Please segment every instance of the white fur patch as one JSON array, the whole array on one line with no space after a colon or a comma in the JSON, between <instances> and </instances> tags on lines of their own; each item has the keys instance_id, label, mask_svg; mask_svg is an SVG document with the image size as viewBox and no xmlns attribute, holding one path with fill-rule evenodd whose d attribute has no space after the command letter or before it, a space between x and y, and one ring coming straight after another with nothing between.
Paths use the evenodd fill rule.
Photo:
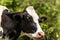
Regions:
<instances>
[{"instance_id":1,"label":"white fur patch","mask_svg":"<svg viewBox=\"0 0 60 40\"><path fill-rule=\"evenodd\" d=\"M34 21L37 25L37 31L33 34L31 35L34 37L40 37L38 34L38 32L43 32L39 24L38 19L39 17L35 11L33 7L34 6L30 6L26 8L26 10L29 14L30 15L32 16Z\"/></svg>"}]
</instances>

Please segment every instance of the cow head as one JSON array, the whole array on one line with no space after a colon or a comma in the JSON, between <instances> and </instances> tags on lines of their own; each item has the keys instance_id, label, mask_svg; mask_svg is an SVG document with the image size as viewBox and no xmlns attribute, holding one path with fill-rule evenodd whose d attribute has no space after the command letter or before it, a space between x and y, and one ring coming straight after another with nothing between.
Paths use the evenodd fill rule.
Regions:
<instances>
[{"instance_id":1,"label":"cow head","mask_svg":"<svg viewBox=\"0 0 60 40\"><path fill-rule=\"evenodd\" d=\"M44 32L42 30L39 24L38 18L39 19L39 16L37 14L34 9L33 6L30 6L26 8L26 10L29 15L32 16L33 19L33 22L35 22L33 23L35 26L37 28L35 32L30 34L31 34L33 37L40 38L40 37L44 36ZM35 23L35 24L34 23Z\"/></svg>"},{"instance_id":2,"label":"cow head","mask_svg":"<svg viewBox=\"0 0 60 40\"><path fill-rule=\"evenodd\" d=\"M18 20L17 18L19 18L21 19L20 22L21 29L22 31L32 35L32 37L39 38L45 35L44 34L44 33L41 28L39 24L39 20L38 22L39 18L39 17L35 11L33 7L34 6L29 6L24 10L25 11L21 13L20 16L20 18L19 15L17 15L14 17Z\"/></svg>"}]
</instances>

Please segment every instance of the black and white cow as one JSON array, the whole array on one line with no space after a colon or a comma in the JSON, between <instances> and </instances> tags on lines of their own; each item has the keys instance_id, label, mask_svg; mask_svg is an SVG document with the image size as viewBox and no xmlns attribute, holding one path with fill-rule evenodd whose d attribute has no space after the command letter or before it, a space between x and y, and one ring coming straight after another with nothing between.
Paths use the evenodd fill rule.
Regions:
<instances>
[{"instance_id":1,"label":"black and white cow","mask_svg":"<svg viewBox=\"0 0 60 40\"><path fill-rule=\"evenodd\" d=\"M21 31L22 31L26 33L31 35L32 37L36 38L40 38L45 35L44 34L44 33L41 28L39 24L39 20L38 22L39 17L35 11L33 7L34 6L29 6L22 12L11 12L8 10L9 9L4 6L0 6L0 38L4 37L3 38L6 36L10 38L9 39L13 40L17 40L17 39L19 36Z\"/></svg>"}]
</instances>

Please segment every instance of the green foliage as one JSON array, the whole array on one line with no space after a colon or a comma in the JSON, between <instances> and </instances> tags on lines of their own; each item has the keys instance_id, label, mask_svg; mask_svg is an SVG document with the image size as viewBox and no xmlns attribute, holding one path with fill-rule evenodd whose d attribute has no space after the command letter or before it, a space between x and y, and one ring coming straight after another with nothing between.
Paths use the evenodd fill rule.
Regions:
<instances>
[{"instance_id":1,"label":"green foliage","mask_svg":"<svg viewBox=\"0 0 60 40\"><path fill-rule=\"evenodd\" d=\"M45 1L41 0L0 0L0 4L5 6L9 8L9 10L14 11L21 11L19 12L23 11L26 6L33 5L35 9L38 14L38 15L42 16L46 16L47 18L47 20L42 22L41 24L40 22L40 24L42 28L45 33L45 38L44 36L43 40L60 40L60 5L55 5L56 3L56 0L52 0L49 2L46 0ZM23 37L17 39L19 40L29 40L29 38L25 36ZM54 4L53 6L52 4L53 3ZM51 2L52 2L52 3L51 3Z\"/></svg>"},{"instance_id":2,"label":"green foliage","mask_svg":"<svg viewBox=\"0 0 60 40\"><path fill-rule=\"evenodd\" d=\"M18 40L33 40L31 39L27 36L26 35L17 39Z\"/></svg>"}]
</instances>

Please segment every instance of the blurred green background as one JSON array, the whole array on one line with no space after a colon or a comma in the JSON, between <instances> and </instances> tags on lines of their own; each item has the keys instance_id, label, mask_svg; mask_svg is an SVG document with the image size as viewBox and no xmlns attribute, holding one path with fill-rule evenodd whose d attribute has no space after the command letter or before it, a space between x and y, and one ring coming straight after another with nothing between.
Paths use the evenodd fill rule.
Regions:
<instances>
[{"instance_id":1,"label":"blurred green background","mask_svg":"<svg viewBox=\"0 0 60 40\"><path fill-rule=\"evenodd\" d=\"M60 40L60 0L0 0L0 5L3 5L9 8L10 11L13 11L22 12L26 6L30 5L34 6L35 9L38 15L42 16L46 16L47 18L47 20L42 22L41 24L40 22L41 27L45 33L44 39L43 37L42 40ZM20 37L16 40L30 40L30 38L26 36L21 37L20 39Z\"/></svg>"}]
</instances>

